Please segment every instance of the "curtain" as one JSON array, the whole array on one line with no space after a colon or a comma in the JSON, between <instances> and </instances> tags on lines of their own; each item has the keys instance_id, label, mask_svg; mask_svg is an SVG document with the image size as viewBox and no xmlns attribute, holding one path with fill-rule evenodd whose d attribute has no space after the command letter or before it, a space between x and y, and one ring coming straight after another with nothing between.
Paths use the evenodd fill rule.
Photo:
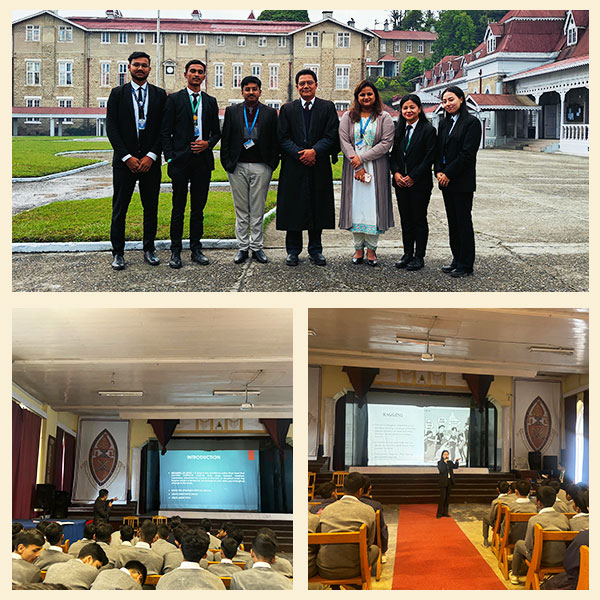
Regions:
<instances>
[{"instance_id":1,"label":"curtain","mask_svg":"<svg viewBox=\"0 0 600 600\"><path fill-rule=\"evenodd\" d=\"M347 395L337 400L335 407L334 439L333 456L333 470L345 470L345 455L346 421L345 416L347 397Z\"/></svg>"},{"instance_id":2,"label":"curtain","mask_svg":"<svg viewBox=\"0 0 600 600\"><path fill-rule=\"evenodd\" d=\"M36 483L41 423L41 418L33 412L21 408L19 404L13 402L12 408L13 462L12 519L30 519L33 515L33 497Z\"/></svg>"},{"instance_id":3,"label":"curtain","mask_svg":"<svg viewBox=\"0 0 600 600\"><path fill-rule=\"evenodd\" d=\"M285 443L286 434L293 419L259 419L268 433L275 447L262 449L260 453L261 501L261 512L272 512L293 513L293 449Z\"/></svg>"},{"instance_id":4,"label":"curtain","mask_svg":"<svg viewBox=\"0 0 600 600\"><path fill-rule=\"evenodd\" d=\"M62 489L71 495L72 493L74 473L76 438L68 433L64 431L64 446L63 469L63 485Z\"/></svg>"},{"instance_id":5,"label":"curtain","mask_svg":"<svg viewBox=\"0 0 600 600\"><path fill-rule=\"evenodd\" d=\"M53 472L53 477L51 481L46 483L54 483L57 491L64 489L63 484L63 458L64 460L63 447L64 431L58 426L56 432L55 450Z\"/></svg>"},{"instance_id":6,"label":"curtain","mask_svg":"<svg viewBox=\"0 0 600 600\"><path fill-rule=\"evenodd\" d=\"M167 445L172 437L175 430L180 421L177 419L165 420L167 419L148 419L147 423L151 425L162 447L161 455L164 455L167 451Z\"/></svg>"}]
</instances>

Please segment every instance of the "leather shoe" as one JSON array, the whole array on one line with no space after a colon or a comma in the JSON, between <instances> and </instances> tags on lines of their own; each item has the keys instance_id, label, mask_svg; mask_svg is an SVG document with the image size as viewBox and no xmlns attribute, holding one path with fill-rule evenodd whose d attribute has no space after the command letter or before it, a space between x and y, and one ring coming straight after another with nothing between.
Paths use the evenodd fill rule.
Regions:
<instances>
[{"instance_id":1,"label":"leather shoe","mask_svg":"<svg viewBox=\"0 0 600 600\"><path fill-rule=\"evenodd\" d=\"M181 257L179 252L172 252L169 264L170 267L176 269L182 268L183 264L182 263Z\"/></svg>"},{"instance_id":2,"label":"leather shoe","mask_svg":"<svg viewBox=\"0 0 600 600\"><path fill-rule=\"evenodd\" d=\"M450 274L451 276L456 278L465 277L472 275L473 271L473 269L456 268Z\"/></svg>"},{"instance_id":3,"label":"leather shoe","mask_svg":"<svg viewBox=\"0 0 600 600\"><path fill-rule=\"evenodd\" d=\"M374 267L378 264L376 255L375 251L372 251L372 253L374 257L373 259L368 258L369 254L367 251L367 264L372 267Z\"/></svg>"},{"instance_id":4,"label":"leather shoe","mask_svg":"<svg viewBox=\"0 0 600 600\"><path fill-rule=\"evenodd\" d=\"M249 255L249 254L248 250L243 250L239 249L234 259L234 263L237 264L241 264L246 261Z\"/></svg>"},{"instance_id":5,"label":"leather shoe","mask_svg":"<svg viewBox=\"0 0 600 600\"><path fill-rule=\"evenodd\" d=\"M457 267L457 265L455 261L453 260L451 263L451 264L441 267L441 271L445 273L450 273L456 269Z\"/></svg>"},{"instance_id":6,"label":"leather shoe","mask_svg":"<svg viewBox=\"0 0 600 600\"><path fill-rule=\"evenodd\" d=\"M200 249L198 249L191 252L191 259L192 261L204 266L209 264L209 262L208 258L204 255Z\"/></svg>"},{"instance_id":7,"label":"leather shoe","mask_svg":"<svg viewBox=\"0 0 600 600\"><path fill-rule=\"evenodd\" d=\"M353 256L352 259L352 263L356 265L356 264L360 264L363 262L364 258L364 249L363 252L361 255L362 256Z\"/></svg>"},{"instance_id":8,"label":"leather shoe","mask_svg":"<svg viewBox=\"0 0 600 600\"><path fill-rule=\"evenodd\" d=\"M291 266L297 266L299 263L298 255L291 253L287 255L286 260L286 265Z\"/></svg>"},{"instance_id":9,"label":"leather shoe","mask_svg":"<svg viewBox=\"0 0 600 600\"><path fill-rule=\"evenodd\" d=\"M310 261L314 264L320 266L325 266L326 264L326 260L322 253L315 253L314 254L310 254Z\"/></svg>"},{"instance_id":10,"label":"leather shoe","mask_svg":"<svg viewBox=\"0 0 600 600\"><path fill-rule=\"evenodd\" d=\"M252 258L258 261L259 262L264 264L268 262L268 259L266 255L262 249L252 251Z\"/></svg>"},{"instance_id":11,"label":"leather shoe","mask_svg":"<svg viewBox=\"0 0 600 600\"><path fill-rule=\"evenodd\" d=\"M406 267L408 271L416 271L422 269L424 266L424 259L421 257L414 257L409 263Z\"/></svg>"},{"instance_id":12,"label":"leather shoe","mask_svg":"<svg viewBox=\"0 0 600 600\"><path fill-rule=\"evenodd\" d=\"M112 262L111 267L115 270L123 270L125 267L124 259L123 255L115 255Z\"/></svg>"},{"instance_id":13,"label":"leather shoe","mask_svg":"<svg viewBox=\"0 0 600 600\"><path fill-rule=\"evenodd\" d=\"M160 264L160 261L156 255L155 251L144 251L144 258L145 262L152 266L156 266Z\"/></svg>"},{"instance_id":14,"label":"leather shoe","mask_svg":"<svg viewBox=\"0 0 600 600\"><path fill-rule=\"evenodd\" d=\"M404 254L401 258L400 260L395 263L395 267L400 269L402 268L406 268L413 258L413 256L411 255Z\"/></svg>"}]
</instances>

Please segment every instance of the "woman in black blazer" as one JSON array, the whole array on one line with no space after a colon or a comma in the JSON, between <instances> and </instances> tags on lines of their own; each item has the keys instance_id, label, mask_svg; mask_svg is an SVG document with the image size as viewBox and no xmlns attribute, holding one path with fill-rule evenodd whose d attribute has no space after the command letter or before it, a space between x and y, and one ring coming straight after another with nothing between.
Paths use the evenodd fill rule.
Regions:
<instances>
[{"instance_id":1,"label":"woman in black blazer","mask_svg":"<svg viewBox=\"0 0 600 600\"><path fill-rule=\"evenodd\" d=\"M447 115L439 126L434 170L443 196L449 227L449 238L453 259L450 265L442 267L442 271L454 277L464 277L472 274L475 255L475 242L471 214L474 192L476 188L476 156L481 140L482 130L480 121L467 112L464 92L456 86L451 86L442 93L442 103Z\"/></svg>"},{"instance_id":2,"label":"woman in black blazer","mask_svg":"<svg viewBox=\"0 0 600 600\"><path fill-rule=\"evenodd\" d=\"M408 94L401 99L400 108L401 114L397 123L394 143L390 157L390 166L401 220L404 254L395 266L413 271L423 268L428 235L427 210L433 186L432 179L432 170L436 141L436 132L423 113L420 98L414 94Z\"/></svg>"},{"instance_id":3,"label":"woman in black blazer","mask_svg":"<svg viewBox=\"0 0 600 600\"><path fill-rule=\"evenodd\" d=\"M455 484L453 470L459 468L459 463L458 459L453 463L449 458L449 452L444 450L437 464L439 475L440 498L437 511L436 517L440 518L444 516L450 516L448 513L448 509L451 487Z\"/></svg>"}]
</instances>

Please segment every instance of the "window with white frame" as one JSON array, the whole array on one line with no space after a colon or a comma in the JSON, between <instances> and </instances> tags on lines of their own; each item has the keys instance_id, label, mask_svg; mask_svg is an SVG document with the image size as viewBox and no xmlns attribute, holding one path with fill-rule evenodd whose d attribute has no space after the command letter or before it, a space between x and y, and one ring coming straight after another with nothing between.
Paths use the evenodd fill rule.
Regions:
<instances>
[{"instance_id":1,"label":"window with white frame","mask_svg":"<svg viewBox=\"0 0 600 600\"><path fill-rule=\"evenodd\" d=\"M233 63L232 66L233 77L232 86L235 89L239 88L241 83L242 77L243 63Z\"/></svg>"},{"instance_id":2,"label":"window with white frame","mask_svg":"<svg viewBox=\"0 0 600 600\"><path fill-rule=\"evenodd\" d=\"M267 47L267 37L265 36L260 36L258 39L258 47Z\"/></svg>"},{"instance_id":3,"label":"window with white frame","mask_svg":"<svg viewBox=\"0 0 600 600\"><path fill-rule=\"evenodd\" d=\"M279 64L269 64L269 89L278 89L279 83Z\"/></svg>"},{"instance_id":4,"label":"window with white frame","mask_svg":"<svg viewBox=\"0 0 600 600\"><path fill-rule=\"evenodd\" d=\"M41 97L37 96L33 97L31 96L27 97L24 98L26 107L41 107ZM41 123L40 118L36 116L32 116L25 119L25 123L28 123L32 124L37 123Z\"/></svg>"},{"instance_id":5,"label":"window with white frame","mask_svg":"<svg viewBox=\"0 0 600 600\"><path fill-rule=\"evenodd\" d=\"M340 48L349 48L350 46L350 32L338 32L337 35L337 47Z\"/></svg>"},{"instance_id":6,"label":"window with white frame","mask_svg":"<svg viewBox=\"0 0 600 600\"><path fill-rule=\"evenodd\" d=\"M25 40L27 41L40 42L40 25L26 25L26 35Z\"/></svg>"},{"instance_id":7,"label":"window with white frame","mask_svg":"<svg viewBox=\"0 0 600 600\"><path fill-rule=\"evenodd\" d=\"M155 31L153 34L153 39L152 43L153 45L157 45L157 34ZM164 43L164 35L161 33L160 32L159 45L163 45Z\"/></svg>"},{"instance_id":8,"label":"window with white frame","mask_svg":"<svg viewBox=\"0 0 600 600\"><path fill-rule=\"evenodd\" d=\"M268 106L276 110L279 110L281 106L281 101L275 100L266 100L265 103Z\"/></svg>"},{"instance_id":9,"label":"window with white frame","mask_svg":"<svg viewBox=\"0 0 600 600\"><path fill-rule=\"evenodd\" d=\"M260 78L261 74L261 64L257 63L255 63L251 65L251 75Z\"/></svg>"},{"instance_id":10,"label":"window with white frame","mask_svg":"<svg viewBox=\"0 0 600 600\"><path fill-rule=\"evenodd\" d=\"M386 40L380 40L379 46L380 52L385 52L386 50Z\"/></svg>"},{"instance_id":11,"label":"window with white frame","mask_svg":"<svg viewBox=\"0 0 600 600\"><path fill-rule=\"evenodd\" d=\"M183 45L187 46L188 44L188 34L186 33L180 33L178 39L178 41L179 45Z\"/></svg>"},{"instance_id":12,"label":"window with white frame","mask_svg":"<svg viewBox=\"0 0 600 600\"><path fill-rule=\"evenodd\" d=\"M487 44L487 52L490 53L495 51L496 49L496 37L491 35L488 37Z\"/></svg>"},{"instance_id":13,"label":"window with white frame","mask_svg":"<svg viewBox=\"0 0 600 600\"><path fill-rule=\"evenodd\" d=\"M33 85L40 85L40 79L41 61L37 60L30 60L26 62L26 85L30 86Z\"/></svg>"},{"instance_id":14,"label":"window with white frame","mask_svg":"<svg viewBox=\"0 0 600 600\"><path fill-rule=\"evenodd\" d=\"M106 108L108 99L107 97L100 97L102 98L97 98L99 108Z\"/></svg>"},{"instance_id":15,"label":"window with white frame","mask_svg":"<svg viewBox=\"0 0 600 600\"><path fill-rule=\"evenodd\" d=\"M393 43L393 51L396 52L400 52L400 42L399 40L395 40Z\"/></svg>"},{"instance_id":16,"label":"window with white frame","mask_svg":"<svg viewBox=\"0 0 600 600\"><path fill-rule=\"evenodd\" d=\"M305 47L309 48L310 47L319 47L319 33L310 31L305 33Z\"/></svg>"},{"instance_id":17,"label":"window with white frame","mask_svg":"<svg viewBox=\"0 0 600 600\"><path fill-rule=\"evenodd\" d=\"M345 111L349 109L349 102L345 101L336 101L334 103L336 110L341 111Z\"/></svg>"},{"instance_id":18,"label":"window with white frame","mask_svg":"<svg viewBox=\"0 0 600 600\"><path fill-rule=\"evenodd\" d=\"M101 62L100 64L101 68L101 72L100 85L103 86L110 86L110 62Z\"/></svg>"},{"instance_id":19,"label":"window with white frame","mask_svg":"<svg viewBox=\"0 0 600 600\"><path fill-rule=\"evenodd\" d=\"M218 63L214 65L214 71L215 75L214 86L216 88L224 88L224 63Z\"/></svg>"},{"instance_id":20,"label":"window with white frame","mask_svg":"<svg viewBox=\"0 0 600 600\"><path fill-rule=\"evenodd\" d=\"M278 46L279 48L283 48L287 47L287 38L284 36L279 36L278 41Z\"/></svg>"},{"instance_id":21,"label":"window with white frame","mask_svg":"<svg viewBox=\"0 0 600 600\"><path fill-rule=\"evenodd\" d=\"M196 45L203 46L207 45L206 44L206 38L205 34L196 34Z\"/></svg>"},{"instance_id":22,"label":"window with white frame","mask_svg":"<svg viewBox=\"0 0 600 600\"><path fill-rule=\"evenodd\" d=\"M408 53L412 53L413 49L412 48L413 44L412 41L406 41L406 52Z\"/></svg>"},{"instance_id":23,"label":"window with white frame","mask_svg":"<svg viewBox=\"0 0 600 600\"><path fill-rule=\"evenodd\" d=\"M127 44L128 42L128 33L126 32L119 32L118 35L118 44Z\"/></svg>"},{"instance_id":24,"label":"window with white frame","mask_svg":"<svg viewBox=\"0 0 600 600\"><path fill-rule=\"evenodd\" d=\"M350 65L336 65L336 82L335 89L340 90L348 90L350 85Z\"/></svg>"},{"instance_id":25,"label":"window with white frame","mask_svg":"<svg viewBox=\"0 0 600 600\"><path fill-rule=\"evenodd\" d=\"M118 65L118 85L124 85L127 81L127 63L121 61Z\"/></svg>"},{"instance_id":26,"label":"window with white frame","mask_svg":"<svg viewBox=\"0 0 600 600\"><path fill-rule=\"evenodd\" d=\"M245 47L246 45L246 36L238 36L237 41L238 48L239 47Z\"/></svg>"},{"instance_id":27,"label":"window with white frame","mask_svg":"<svg viewBox=\"0 0 600 600\"><path fill-rule=\"evenodd\" d=\"M72 75L73 64L72 61L58 61L58 86L70 86L73 84Z\"/></svg>"},{"instance_id":28,"label":"window with white frame","mask_svg":"<svg viewBox=\"0 0 600 600\"><path fill-rule=\"evenodd\" d=\"M110 44L110 32L101 32L101 43L104 44Z\"/></svg>"},{"instance_id":29,"label":"window with white frame","mask_svg":"<svg viewBox=\"0 0 600 600\"><path fill-rule=\"evenodd\" d=\"M221 46L225 45L225 36L222 34L217 34L216 39L216 44L217 46Z\"/></svg>"},{"instance_id":30,"label":"window with white frame","mask_svg":"<svg viewBox=\"0 0 600 600\"><path fill-rule=\"evenodd\" d=\"M136 34L136 38L135 43L138 44L145 44L145 33L143 32L137 32Z\"/></svg>"},{"instance_id":31,"label":"window with white frame","mask_svg":"<svg viewBox=\"0 0 600 600\"><path fill-rule=\"evenodd\" d=\"M398 76L400 74L401 66L399 61L396 61L394 64L394 76Z\"/></svg>"},{"instance_id":32,"label":"window with white frame","mask_svg":"<svg viewBox=\"0 0 600 600\"><path fill-rule=\"evenodd\" d=\"M313 71L317 77L317 81L318 81L319 75L319 64L304 64L304 69L309 69Z\"/></svg>"},{"instance_id":33,"label":"window with white frame","mask_svg":"<svg viewBox=\"0 0 600 600\"><path fill-rule=\"evenodd\" d=\"M424 53L424 43L423 41L419 41L418 44L418 53Z\"/></svg>"},{"instance_id":34,"label":"window with white frame","mask_svg":"<svg viewBox=\"0 0 600 600\"><path fill-rule=\"evenodd\" d=\"M567 45L570 46L575 45L577 42L577 29L573 21L571 21L567 31Z\"/></svg>"},{"instance_id":35,"label":"window with white frame","mask_svg":"<svg viewBox=\"0 0 600 600\"><path fill-rule=\"evenodd\" d=\"M59 26L58 39L59 42L71 42L72 40L72 27L70 26Z\"/></svg>"},{"instance_id":36,"label":"window with white frame","mask_svg":"<svg viewBox=\"0 0 600 600\"><path fill-rule=\"evenodd\" d=\"M72 103L73 97L57 97L58 107L63 108L72 108ZM73 124L73 120L69 117L61 119L63 124Z\"/></svg>"}]
</instances>

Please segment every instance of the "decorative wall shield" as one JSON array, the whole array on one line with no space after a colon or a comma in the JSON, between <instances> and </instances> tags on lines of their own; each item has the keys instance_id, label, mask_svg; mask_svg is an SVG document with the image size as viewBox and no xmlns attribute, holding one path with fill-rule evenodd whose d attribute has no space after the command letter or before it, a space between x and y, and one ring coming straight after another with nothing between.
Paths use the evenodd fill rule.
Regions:
<instances>
[{"instance_id":1,"label":"decorative wall shield","mask_svg":"<svg viewBox=\"0 0 600 600\"><path fill-rule=\"evenodd\" d=\"M551 432L552 420L551 414L549 408L541 397L537 396L527 409L525 413L524 424L525 435L529 443L534 451L541 451L548 441Z\"/></svg>"},{"instance_id":2,"label":"decorative wall shield","mask_svg":"<svg viewBox=\"0 0 600 600\"><path fill-rule=\"evenodd\" d=\"M110 432L105 428L100 432L91 445L88 458L90 470L92 476L99 486L103 486L111 477L118 463L118 448L116 442Z\"/></svg>"}]
</instances>

